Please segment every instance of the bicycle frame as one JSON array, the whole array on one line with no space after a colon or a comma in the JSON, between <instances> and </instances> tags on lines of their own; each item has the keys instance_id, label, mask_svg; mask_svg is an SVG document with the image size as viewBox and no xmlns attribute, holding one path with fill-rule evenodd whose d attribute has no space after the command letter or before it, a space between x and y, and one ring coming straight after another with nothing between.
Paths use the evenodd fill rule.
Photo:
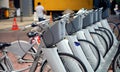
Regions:
<instances>
[{"instance_id":1,"label":"bicycle frame","mask_svg":"<svg viewBox=\"0 0 120 72\"><path fill-rule=\"evenodd\" d=\"M41 54L41 50L44 54L44 58L46 58L50 64L50 66L52 66L53 71L56 72L66 72L66 71L59 57L57 52L57 48L56 47L54 48L46 48L42 39L41 38L41 42L38 49L36 54L35 57L34 61L30 70L30 72L35 72L36 69L38 64L39 58ZM44 60L43 59L43 61L44 61ZM53 60L54 60L54 61L53 62ZM59 64L58 65L58 63L59 63Z\"/></svg>"},{"instance_id":2,"label":"bicycle frame","mask_svg":"<svg viewBox=\"0 0 120 72\"><path fill-rule=\"evenodd\" d=\"M14 70L13 67L12 63L7 55L7 51L2 49L2 54L4 55L0 58L0 62L5 69L5 70L9 70L8 71L12 69L13 70Z\"/></svg>"}]
</instances>

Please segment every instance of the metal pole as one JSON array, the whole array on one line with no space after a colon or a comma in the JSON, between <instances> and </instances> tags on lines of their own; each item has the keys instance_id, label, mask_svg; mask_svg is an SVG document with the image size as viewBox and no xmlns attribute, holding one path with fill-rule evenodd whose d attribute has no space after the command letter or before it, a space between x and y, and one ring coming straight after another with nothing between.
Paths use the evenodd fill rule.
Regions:
<instances>
[{"instance_id":1,"label":"metal pole","mask_svg":"<svg viewBox=\"0 0 120 72\"><path fill-rule=\"evenodd\" d=\"M22 0L18 0L20 1L20 22L23 22L23 17L22 6Z\"/></svg>"}]
</instances>

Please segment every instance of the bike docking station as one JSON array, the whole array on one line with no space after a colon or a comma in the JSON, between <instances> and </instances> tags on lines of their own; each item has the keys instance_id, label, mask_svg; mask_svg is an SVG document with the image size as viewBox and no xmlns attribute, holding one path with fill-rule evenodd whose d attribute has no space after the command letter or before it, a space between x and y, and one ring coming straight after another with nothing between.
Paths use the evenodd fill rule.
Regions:
<instances>
[{"instance_id":1,"label":"bike docking station","mask_svg":"<svg viewBox=\"0 0 120 72\"><path fill-rule=\"evenodd\" d=\"M70 45L74 55L77 51L74 52L74 48L75 50L77 46L80 46L82 49L90 65L86 67L89 72L103 72L107 72L111 63L112 63L112 59L113 60L116 53L117 52L119 43L118 42L109 25L107 21L107 19L98 18L100 17L102 8L101 8L97 10L92 10L86 11L85 9L82 13L82 11L78 11L78 17L79 15L83 16L78 18L80 18L79 20L83 19L82 20L84 21L77 22L78 20L74 23L74 19L71 23L72 24L71 27L72 30L68 29L68 34L72 35L67 37L69 41L67 42L71 43L68 45ZM100 31L105 31L107 35L106 35L101 32L94 31L100 29ZM79 59L83 61L83 63L86 63L85 60L82 60L82 57ZM107 44L109 46L104 45L106 44L105 42L107 42ZM81 25L78 24L82 24L82 28L81 26L80 28ZM91 71L90 70L91 66L92 67ZM105 48L108 47L108 49ZM82 22L84 23L79 23ZM93 16L94 15L96 16ZM75 26L76 25L78 26ZM73 30L75 31L72 31ZM104 40L105 38L105 41ZM112 43L109 43L110 42ZM105 44L102 44L103 43ZM78 45L75 45L76 44Z\"/></svg>"},{"instance_id":2,"label":"bike docking station","mask_svg":"<svg viewBox=\"0 0 120 72\"><path fill-rule=\"evenodd\" d=\"M100 9L92 10L94 9L90 10L81 9L76 13L71 15L69 13L62 16L56 20L54 22L54 19L52 23L49 27L48 22L50 21L45 22L45 21L38 22L36 23L38 27L37 29L41 28L41 30L43 29L42 33L40 35L40 44L37 51L35 55L34 61L30 70L30 72L34 72L40 57L42 51L43 55L43 58L46 60L43 60L43 62L41 66L40 72L43 72L42 69L45 64L45 61L47 61L51 68L53 72L107 72L111 64L118 49L119 43L111 29L107 21L107 19L103 19L102 16L102 8L98 8ZM12 53L18 54L18 56L23 57L28 50L30 50L31 47L33 47L33 44L27 43L23 41L20 41L22 45L25 48L23 52L21 49L19 55L16 50L16 53L15 51L17 46L15 45L19 45L19 42L13 42L10 49L14 48L13 49ZM71 55L72 57L70 60L68 56L64 57L61 57L60 53L67 54ZM76 62L72 60L73 56L79 63Z\"/></svg>"},{"instance_id":3,"label":"bike docking station","mask_svg":"<svg viewBox=\"0 0 120 72\"><path fill-rule=\"evenodd\" d=\"M67 72L64 66L65 65L65 66L67 65L68 70L72 72L82 72L78 65L78 64L66 57L65 59L63 58L64 59L64 63L63 63L64 65L62 65L62 62L57 62L60 61L57 54L53 53L54 52L58 53L57 52L58 49L58 52L62 53L66 53L73 54L69 46L68 45L68 41L66 38L65 40L66 34L65 26L66 22L66 18L64 18L58 21L52 22L54 23L52 27L43 33L43 39L47 48L43 48L45 52L45 57L49 59L48 62L51 65L52 69L56 69L52 71L57 72ZM51 57L52 55L54 59L51 59ZM53 47L54 48L49 48L49 47ZM55 44L55 48L54 46ZM49 52L50 50L51 52ZM57 51L54 51L55 50Z\"/></svg>"},{"instance_id":4,"label":"bike docking station","mask_svg":"<svg viewBox=\"0 0 120 72\"><path fill-rule=\"evenodd\" d=\"M72 54L79 58L83 63L85 66L87 70L87 72L107 72L112 61L113 60L116 53L117 52L119 43L118 42L109 25L107 21L107 19L102 19L100 15L102 15L101 12L102 12L102 8L94 10L85 10L81 9L81 11L77 11L79 12L73 17L72 21L66 22L60 22L53 25L62 24L60 25L64 24L66 25L60 26L54 27L54 28L46 32L46 35L44 34L43 38L46 39L45 45L49 46L48 47L52 45L56 45L55 46L58 50L58 52L64 52ZM71 64L68 64L69 70L71 72L80 72L82 71L81 69L77 69L76 70L77 66L74 62L72 64L71 62L70 60L67 60L64 64L68 62L70 62ZM50 61L51 65L52 63L53 68L55 67L52 62L54 61ZM55 70L55 72L59 72L60 71L56 71L57 67ZM56 66L59 66L59 64L57 65L56 63ZM50 57L51 55L47 56ZM63 30L67 29L66 30L66 31Z\"/></svg>"}]
</instances>

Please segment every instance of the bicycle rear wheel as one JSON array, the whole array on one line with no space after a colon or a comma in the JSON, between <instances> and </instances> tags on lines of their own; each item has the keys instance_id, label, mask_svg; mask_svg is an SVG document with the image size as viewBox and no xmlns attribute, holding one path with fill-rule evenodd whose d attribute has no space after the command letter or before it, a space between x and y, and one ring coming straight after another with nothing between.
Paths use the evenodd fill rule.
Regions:
<instances>
[{"instance_id":1,"label":"bicycle rear wheel","mask_svg":"<svg viewBox=\"0 0 120 72\"><path fill-rule=\"evenodd\" d=\"M83 62L73 55L66 53L59 53L59 55L62 61L65 68L67 72L72 72L68 69L70 68L68 67L71 63L68 64L67 62L66 64L64 59L66 58L73 61L74 62L78 64L80 69L81 69L81 72L88 72L84 64L83 63ZM41 67L40 72L53 72L52 69L48 63L47 60L45 60Z\"/></svg>"}]
</instances>

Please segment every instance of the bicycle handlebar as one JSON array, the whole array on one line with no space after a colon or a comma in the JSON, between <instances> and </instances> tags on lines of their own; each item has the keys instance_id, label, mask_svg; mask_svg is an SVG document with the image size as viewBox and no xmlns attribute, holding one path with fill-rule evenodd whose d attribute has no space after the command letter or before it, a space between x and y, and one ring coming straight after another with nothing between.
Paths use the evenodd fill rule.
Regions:
<instances>
[{"instance_id":1,"label":"bicycle handlebar","mask_svg":"<svg viewBox=\"0 0 120 72\"><path fill-rule=\"evenodd\" d=\"M44 24L48 24L49 23L49 19L46 19L46 20L38 22L33 22L32 24L24 26L24 29L23 30L27 29L31 27L33 27L33 28L37 26L40 26Z\"/></svg>"},{"instance_id":2,"label":"bicycle handlebar","mask_svg":"<svg viewBox=\"0 0 120 72\"><path fill-rule=\"evenodd\" d=\"M2 49L2 48L11 46L11 44L6 42L0 42L0 49Z\"/></svg>"},{"instance_id":3,"label":"bicycle handlebar","mask_svg":"<svg viewBox=\"0 0 120 72\"><path fill-rule=\"evenodd\" d=\"M35 22L29 25L25 26L23 30L27 29L31 27L33 27L33 28L38 26L43 29L45 29L45 28L50 26L48 25L50 20L50 19L47 19L39 22ZM68 14L65 14L61 16L59 16L53 19L53 21L56 21L64 18L68 19L69 18L71 13L66 13ZM74 13L73 15L75 15Z\"/></svg>"}]
</instances>

